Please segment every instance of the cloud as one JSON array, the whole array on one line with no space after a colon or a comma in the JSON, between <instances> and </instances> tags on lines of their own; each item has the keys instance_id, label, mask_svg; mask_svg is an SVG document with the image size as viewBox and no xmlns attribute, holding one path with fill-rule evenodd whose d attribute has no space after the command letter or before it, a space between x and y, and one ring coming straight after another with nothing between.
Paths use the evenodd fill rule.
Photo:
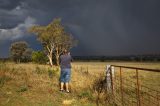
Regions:
<instances>
[{"instance_id":1,"label":"cloud","mask_svg":"<svg viewBox=\"0 0 160 106\"><path fill-rule=\"evenodd\" d=\"M8 1L7 5L6 2L4 5L3 0L1 5L0 3L0 22L1 26L0 24L0 29L13 28L15 27L20 23L24 22L25 18L30 16L33 17L33 16L29 14L29 11L33 11L31 10L26 9L28 8L28 7L27 3L23 2L20 2L20 1L17 3L16 4L11 2L12 1L6 0ZM13 4L11 6L13 7L11 8L10 9L10 4ZM7 7L5 8L2 7Z\"/></svg>"},{"instance_id":2,"label":"cloud","mask_svg":"<svg viewBox=\"0 0 160 106\"><path fill-rule=\"evenodd\" d=\"M36 20L35 19L31 17L27 17L24 22L19 24L15 27L10 29L0 29L0 41L5 40L13 40L21 38L27 34L27 29L33 25L35 24Z\"/></svg>"},{"instance_id":3,"label":"cloud","mask_svg":"<svg viewBox=\"0 0 160 106\"><path fill-rule=\"evenodd\" d=\"M0 0L0 9L5 9L10 10L14 8L18 5L19 5L21 0Z\"/></svg>"},{"instance_id":4,"label":"cloud","mask_svg":"<svg viewBox=\"0 0 160 106\"><path fill-rule=\"evenodd\" d=\"M124 0L123 2L118 0L84 0L21 0L0 0L0 41L10 43L7 41L21 38L22 40L25 39L26 31L27 27L31 25L35 24L35 22L30 20L36 20L36 24L42 25L46 25L51 22L54 18L58 17L62 18L62 22L67 28L67 30L75 36L75 38L79 40L79 43L75 51L79 54L82 50L84 54L95 55L113 55L141 53L147 52L154 51L160 52L160 48L156 48L159 44L160 34L160 16L159 12L160 8L160 0L151 1L141 0L143 1L135 0L134 1L128 0ZM0 47L1 52L5 50L6 44ZM26 18L26 17L30 16L30 19ZM30 21L25 22L29 19ZM143 50L146 48L146 51ZM32 43L34 46L36 45ZM33 38L34 36L30 37ZM29 39L29 37L26 38Z\"/></svg>"}]
</instances>

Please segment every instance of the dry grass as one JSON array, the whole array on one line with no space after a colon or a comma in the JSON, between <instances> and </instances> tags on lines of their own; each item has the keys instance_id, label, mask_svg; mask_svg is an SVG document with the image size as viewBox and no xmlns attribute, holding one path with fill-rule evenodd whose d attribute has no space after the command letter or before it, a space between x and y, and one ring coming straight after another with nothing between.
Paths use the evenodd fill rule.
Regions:
<instances>
[{"instance_id":1,"label":"dry grass","mask_svg":"<svg viewBox=\"0 0 160 106\"><path fill-rule=\"evenodd\" d=\"M40 105L44 105L48 106L49 105L54 106L69 105L73 105L80 106L83 104L90 105L94 105L95 104L91 102L92 96L87 94L88 95L82 95L90 90L86 91L84 90L88 89L90 85L91 87L91 82L93 82L93 80L88 79L89 74L87 74L77 69L73 69L72 76L72 81L70 85L71 93L70 94L64 93L59 92L59 74L60 74L58 70L59 68L55 66L51 69L49 66L45 65L31 64L33 63L27 64L18 64L10 63L2 64L1 62L0 67L0 96L0 105L11 106L9 105L20 106L31 105L35 105L39 106Z\"/></svg>"},{"instance_id":2,"label":"dry grass","mask_svg":"<svg viewBox=\"0 0 160 106\"><path fill-rule=\"evenodd\" d=\"M158 63L148 63L116 62L76 62L72 63L73 68L72 69L72 76L70 85L71 93L69 94L59 92L59 72L58 67L55 66L52 70L49 66L45 65L41 65L29 63L29 64L0 63L0 105L8 106L12 105L13 106L28 106L32 105L37 106L41 105L48 106L61 106L65 105L76 106L95 106L97 102L97 97L100 104L101 105L103 105L107 102L104 100L108 100L107 95L103 92L98 93L101 88L105 73L105 68L107 64L113 64L118 65L131 66L147 68L160 69L160 64ZM143 83L146 84L148 83L156 86L159 87L159 75L156 75L148 73L142 73L141 76ZM128 71L124 74L126 77L131 79L135 73L131 71ZM153 83L153 79L157 81ZM99 88L96 88L98 84ZM153 76L155 77L150 77Z\"/></svg>"},{"instance_id":3,"label":"dry grass","mask_svg":"<svg viewBox=\"0 0 160 106\"><path fill-rule=\"evenodd\" d=\"M159 84L160 78L160 73L150 72L139 70L139 78L141 98L144 104L148 104L157 105L157 99L159 94L156 92L159 91L160 93L160 82ZM73 64L82 69L85 67L88 72L94 73L94 75L102 73L105 71L105 68L107 64L112 65L110 64L114 65L129 66L143 68L156 69L160 69L160 63L151 63L147 62L145 63L139 62L141 63L131 62L85 62L78 62ZM132 69L128 69L124 68L122 69L123 81L123 86L124 96L124 100L128 101L129 104L134 106L134 104L135 106L137 101L136 96L136 87L137 89L136 82L136 71ZM116 77L115 87L117 91L113 91L117 94L114 95L120 99L119 103L121 101L120 77L119 68L115 68L115 79ZM108 97L112 95L108 94L104 91L99 94L100 102L104 104L103 101L107 101L112 103L113 106L112 100L111 102ZM102 78L101 81L103 80ZM152 97L154 96L155 98ZM119 105L121 105L120 103ZM126 105L128 105L127 103ZM151 95L153 96L150 96ZM156 104L153 104L154 103Z\"/></svg>"}]
</instances>

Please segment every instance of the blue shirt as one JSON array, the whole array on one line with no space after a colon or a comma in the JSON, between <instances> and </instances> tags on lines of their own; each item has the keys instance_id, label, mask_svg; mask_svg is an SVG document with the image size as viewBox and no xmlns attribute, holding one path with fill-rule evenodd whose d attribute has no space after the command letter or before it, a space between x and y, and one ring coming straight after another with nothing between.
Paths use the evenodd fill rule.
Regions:
<instances>
[{"instance_id":1,"label":"blue shirt","mask_svg":"<svg viewBox=\"0 0 160 106\"><path fill-rule=\"evenodd\" d=\"M71 59L72 61L71 55L65 54L66 55L61 55L60 58L60 67L63 68L71 68Z\"/></svg>"}]
</instances>

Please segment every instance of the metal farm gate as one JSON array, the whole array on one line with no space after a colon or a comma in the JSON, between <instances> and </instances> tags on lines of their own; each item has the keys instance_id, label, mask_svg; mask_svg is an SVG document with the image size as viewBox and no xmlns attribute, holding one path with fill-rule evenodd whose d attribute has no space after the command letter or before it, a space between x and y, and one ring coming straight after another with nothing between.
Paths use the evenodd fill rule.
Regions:
<instances>
[{"instance_id":1,"label":"metal farm gate","mask_svg":"<svg viewBox=\"0 0 160 106\"><path fill-rule=\"evenodd\" d=\"M160 106L160 82L159 82L155 79L160 79L160 70L156 69L152 69L140 68L123 66L113 65L107 65L106 76L108 81L107 85L110 86L111 94L112 94L112 98L115 104L119 106ZM158 78L155 78L156 77Z\"/></svg>"}]
</instances>

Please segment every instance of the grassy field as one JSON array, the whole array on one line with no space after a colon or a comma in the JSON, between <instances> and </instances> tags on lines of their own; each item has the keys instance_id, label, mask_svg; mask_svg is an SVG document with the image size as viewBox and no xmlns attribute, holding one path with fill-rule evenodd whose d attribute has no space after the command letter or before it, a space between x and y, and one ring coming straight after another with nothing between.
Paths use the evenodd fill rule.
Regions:
<instances>
[{"instance_id":1,"label":"grassy field","mask_svg":"<svg viewBox=\"0 0 160 106\"><path fill-rule=\"evenodd\" d=\"M5 106L61 106L65 105L76 106L96 106L97 102L97 97L98 99L100 104L98 105L106 105L106 99L102 97L106 97L105 93L101 93L101 95L98 93L99 89L97 87L104 78L105 74L105 68L107 64L121 65L125 66L129 66L140 67L145 68L160 69L160 63L144 63L122 62L73 62L72 65L72 76L70 86L71 93L63 93L59 92L59 68L55 66L56 67L50 68L49 66L45 65L40 65L31 63L27 64L4 63L0 63L0 105ZM150 88L159 90L160 85L159 80L160 82L160 74L151 73L145 72L140 72L141 83L145 85L149 85ZM134 79L135 72L131 70L123 69L124 72L124 76L129 79ZM118 72L117 70L116 74L118 77Z\"/></svg>"}]
</instances>

